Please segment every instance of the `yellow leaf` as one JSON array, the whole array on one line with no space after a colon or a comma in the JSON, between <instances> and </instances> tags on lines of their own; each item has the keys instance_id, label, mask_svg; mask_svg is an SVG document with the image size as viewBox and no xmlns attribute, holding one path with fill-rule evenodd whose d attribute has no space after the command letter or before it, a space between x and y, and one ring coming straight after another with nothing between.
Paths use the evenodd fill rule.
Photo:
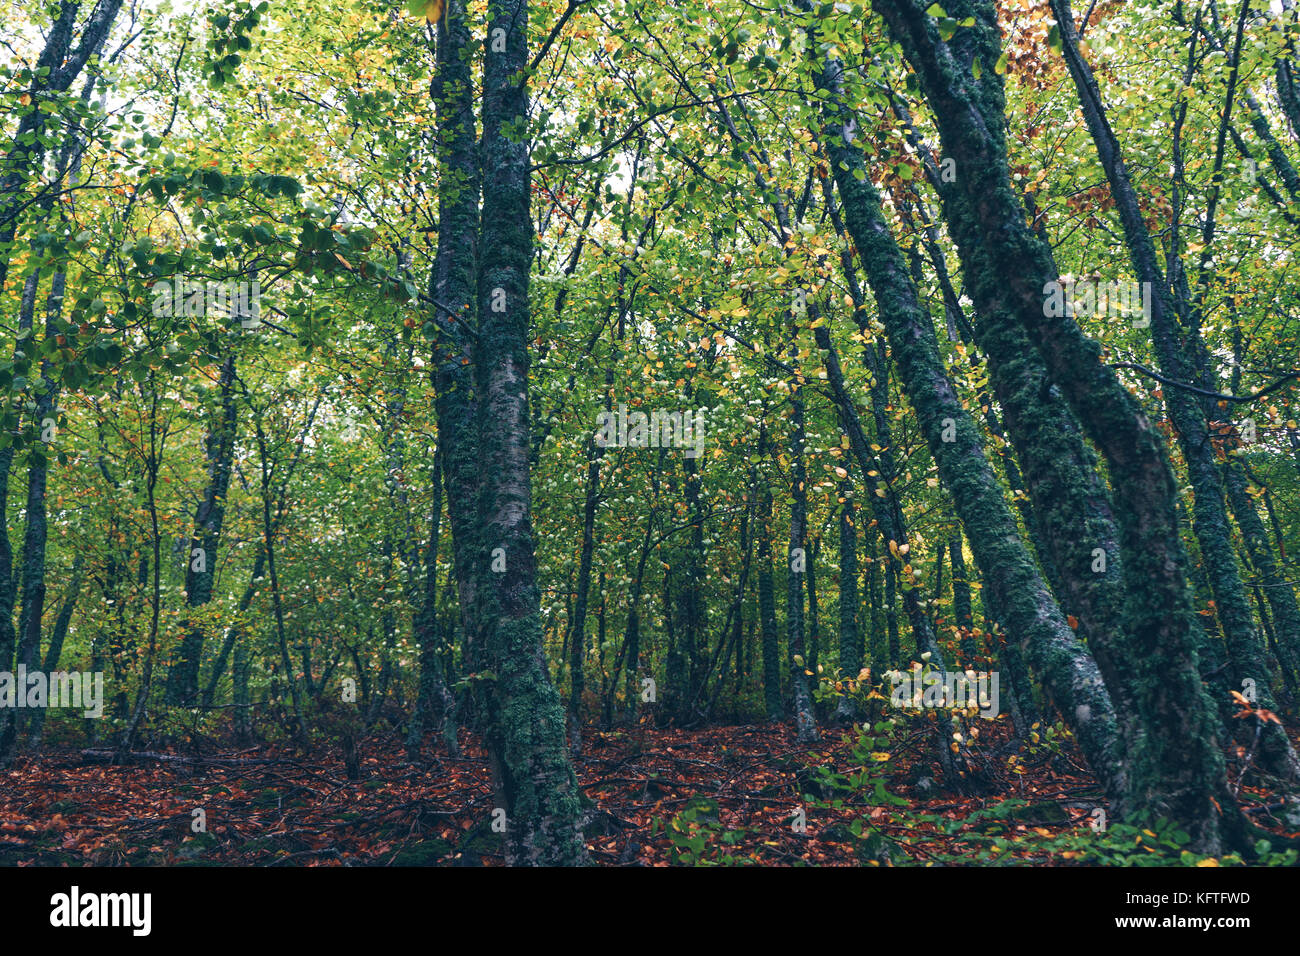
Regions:
<instances>
[{"instance_id":1,"label":"yellow leaf","mask_svg":"<svg viewBox=\"0 0 1300 956\"><path fill-rule=\"evenodd\" d=\"M444 11L444 0L427 0L425 7L425 14L426 20L430 23L436 23L441 19Z\"/></svg>"}]
</instances>

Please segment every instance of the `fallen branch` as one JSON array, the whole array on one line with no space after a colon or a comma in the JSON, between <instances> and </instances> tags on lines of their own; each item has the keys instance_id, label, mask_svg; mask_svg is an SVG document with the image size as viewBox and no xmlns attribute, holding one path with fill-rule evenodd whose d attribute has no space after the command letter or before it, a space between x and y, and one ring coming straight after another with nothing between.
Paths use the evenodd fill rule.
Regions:
<instances>
[{"instance_id":1,"label":"fallen branch","mask_svg":"<svg viewBox=\"0 0 1300 956\"><path fill-rule=\"evenodd\" d=\"M83 763L114 763L125 757L125 761L150 760L161 762L188 765L239 766L263 765L278 762L272 759L186 757L154 752L131 752L122 756L118 751L109 749L87 749L80 752Z\"/></svg>"}]
</instances>

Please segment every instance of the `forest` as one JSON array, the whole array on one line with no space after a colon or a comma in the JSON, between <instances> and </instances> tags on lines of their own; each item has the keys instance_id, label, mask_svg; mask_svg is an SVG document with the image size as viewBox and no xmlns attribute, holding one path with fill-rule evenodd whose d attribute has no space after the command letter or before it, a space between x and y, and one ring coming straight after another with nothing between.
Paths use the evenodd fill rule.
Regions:
<instances>
[{"instance_id":1,"label":"forest","mask_svg":"<svg viewBox=\"0 0 1300 956\"><path fill-rule=\"evenodd\" d=\"M0 0L0 866L1288 867L1300 861L1300 295L1300 12L1294 0L487 0Z\"/></svg>"}]
</instances>

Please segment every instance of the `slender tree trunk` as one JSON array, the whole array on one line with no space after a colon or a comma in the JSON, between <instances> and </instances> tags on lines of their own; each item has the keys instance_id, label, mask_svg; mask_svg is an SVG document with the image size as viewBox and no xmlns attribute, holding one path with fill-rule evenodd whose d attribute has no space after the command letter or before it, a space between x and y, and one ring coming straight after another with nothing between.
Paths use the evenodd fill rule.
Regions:
<instances>
[{"instance_id":1,"label":"slender tree trunk","mask_svg":"<svg viewBox=\"0 0 1300 956\"><path fill-rule=\"evenodd\" d=\"M570 692L568 704L569 738L572 752L576 756L582 753L582 696L584 692L584 666L586 651L585 629L594 545L594 525L599 497L600 467L604 449L590 439L587 447L588 463L583 513L583 528L575 604L570 626L572 637L570 648Z\"/></svg>"},{"instance_id":2,"label":"slender tree trunk","mask_svg":"<svg viewBox=\"0 0 1300 956\"><path fill-rule=\"evenodd\" d=\"M271 484L271 464L268 460L268 449L260 417L255 421L260 455L263 541L270 582L273 612L284 682L288 683L293 708L295 741L299 747L305 749L307 745L306 728L304 723L300 684L295 674L289 651L274 544L275 531L271 508L272 489Z\"/></svg>"},{"instance_id":3,"label":"slender tree trunk","mask_svg":"<svg viewBox=\"0 0 1300 956\"><path fill-rule=\"evenodd\" d=\"M814 675L818 674L821 636L820 629L820 609L817 595L816 580L816 569L821 553L821 537L814 539L810 552L807 576L808 606L808 668ZM817 677L811 678L816 683Z\"/></svg>"},{"instance_id":4,"label":"slender tree trunk","mask_svg":"<svg viewBox=\"0 0 1300 956\"><path fill-rule=\"evenodd\" d=\"M479 564L478 521L480 463L472 452L478 441L476 421L478 402L474 378L474 336L467 330L475 324L475 310L480 183L475 114L476 96L472 78L471 37L465 0L449 0L437 29L436 66L430 90L438 121L438 154L440 169L438 242L430 284L430 294L438 305L428 324L448 330L435 337L432 357L439 445L441 449L463 639L462 659L469 672L478 668L477 627Z\"/></svg>"},{"instance_id":5,"label":"slender tree trunk","mask_svg":"<svg viewBox=\"0 0 1300 956\"><path fill-rule=\"evenodd\" d=\"M678 720L692 724L697 716L690 710L706 677L701 644L705 641L706 611L704 596L704 563L707 557L704 530L705 519L701 491L701 459L686 457L683 462L684 474L684 495L691 522L690 543L686 549L681 614L682 643L687 669L686 694L674 703L679 707Z\"/></svg>"},{"instance_id":6,"label":"slender tree trunk","mask_svg":"<svg viewBox=\"0 0 1300 956\"><path fill-rule=\"evenodd\" d=\"M218 387L220 405L205 442L209 473L208 483L197 511L186 557L186 608L202 607L211 601L216 573L218 547L224 519L226 500L232 468L236 438L237 410L234 394L235 359L233 353L222 362ZM184 635L178 657L169 674L167 697L169 703L182 706L193 705L199 693L199 676L205 630L201 624L187 622L182 625Z\"/></svg>"},{"instance_id":7,"label":"slender tree trunk","mask_svg":"<svg viewBox=\"0 0 1300 956\"><path fill-rule=\"evenodd\" d=\"M216 687L225 670L226 663L235 644L246 637L240 624L235 624L229 628L202 694L202 706L204 710L212 708L215 697ZM238 614L242 616L248 610L256 593L258 583L263 576L265 567L265 550L259 547L253 570L249 581L238 605Z\"/></svg>"},{"instance_id":8,"label":"slender tree trunk","mask_svg":"<svg viewBox=\"0 0 1300 956\"><path fill-rule=\"evenodd\" d=\"M883 562L884 582L884 605L889 662L889 668L896 669L902 664L902 654L899 623L897 611L898 571L895 562L887 555L879 559Z\"/></svg>"},{"instance_id":9,"label":"slender tree trunk","mask_svg":"<svg viewBox=\"0 0 1300 956\"><path fill-rule=\"evenodd\" d=\"M866 559L866 589L868 597L871 630L869 643L871 680L873 688L881 686L885 672L889 669L895 668L899 665L889 659L889 636L885 620L885 609L882 591L882 576L880 559L874 554L867 554Z\"/></svg>"},{"instance_id":10,"label":"slender tree trunk","mask_svg":"<svg viewBox=\"0 0 1300 956\"><path fill-rule=\"evenodd\" d=\"M758 545L758 591L765 709L768 720L780 720L784 712L781 688L779 643L773 577L773 558L771 534L772 496L765 484L760 492L757 527Z\"/></svg>"},{"instance_id":11,"label":"slender tree trunk","mask_svg":"<svg viewBox=\"0 0 1300 956\"><path fill-rule=\"evenodd\" d=\"M407 734L406 749L413 758L418 755L428 717L436 709L441 710L442 734L448 754L456 757L460 753L455 701L442 676L442 649L438 625L437 601L438 597L437 568L440 544L443 491L442 451L440 446L435 452L431 474L433 497L424 562L425 578L422 598L413 595L414 607L413 631L419 650L419 686Z\"/></svg>"},{"instance_id":12,"label":"slender tree trunk","mask_svg":"<svg viewBox=\"0 0 1300 956\"><path fill-rule=\"evenodd\" d=\"M805 631L803 590L808 561L806 533L807 510L806 477L804 461L804 410L798 384L795 383L791 399L792 417L789 451L791 462L791 508L787 578L787 642L797 737L799 743L813 743L819 739L809 686L804 644Z\"/></svg>"},{"instance_id":13,"label":"slender tree trunk","mask_svg":"<svg viewBox=\"0 0 1300 956\"><path fill-rule=\"evenodd\" d=\"M155 376L151 373L148 381L150 409L147 457L145 461L147 511L149 515L153 561L152 566L151 611L149 637L140 684L130 718L119 745L118 755L129 753L134 743L147 710L153 682L161 607L161 537L156 492L165 436L158 433L158 415L159 393ZM143 559L140 571L140 579L143 584L147 559Z\"/></svg>"},{"instance_id":14,"label":"slender tree trunk","mask_svg":"<svg viewBox=\"0 0 1300 956\"><path fill-rule=\"evenodd\" d=\"M652 548L654 510L647 519L647 527L629 597L629 608L624 640L625 654L625 709L627 724L636 725L641 693L639 682L640 650L640 608L646 564Z\"/></svg>"},{"instance_id":15,"label":"slender tree trunk","mask_svg":"<svg viewBox=\"0 0 1300 956\"><path fill-rule=\"evenodd\" d=\"M1272 550L1265 527L1259 516L1256 503L1248 489L1248 481L1243 468L1230 456L1224 467L1228 499L1251 561L1259 577L1262 591L1271 609L1279 664L1286 682L1294 684L1300 675L1300 612L1293 587L1285 578Z\"/></svg>"},{"instance_id":16,"label":"slender tree trunk","mask_svg":"<svg viewBox=\"0 0 1300 956\"><path fill-rule=\"evenodd\" d=\"M29 454L26 524L23 557L23 585L19 624L19 642L17 663L32 671L38 667L40 659L40 639L46 594L46 551L48 536L48 520L46 502L48 483L47 445L44 440L45 428L55 424L58 388L52 363L47 359L42 362L33 420L42 443L32 447ZM61 270L53 275L46 305L45 337L48 342L57 336L66 284L66 273Z\"/></svg>"},{"instance_id":17,"label":"slender tree trunk","mask_svg":"<svg viewBox=\"0 0 1300 956\"><path fill-rule=\"evenodd\" d=\"M955 624L960 630L960 643L961 653L965 663L969 667L978 653L977 642L972 633L974 628L970 583L968 579L964 560L963 539L960 529L950 537L948 548L950 557L953 598L953 615Z\"/></svg>"},{"instance_id":18,"label":"slender tree trunk","mask_svg":"<svg viewBox=\"0 0 1300 956\"><path fill-rule=\"evenodd\" d=\"M856 680L863 667L864 643L858 620L859 610L856 512L853 501L852 483L846 478L840 485L839 493L841 500L839 519L840 544L839 549L839 623L838 646L839 652L838 673L846 681ZM836 720L851 721L858 718L858 709L849 695L841 697L836 710ZM868 572L874 581L874 565L868 563ZM873 645L876 636L873 631Z\"/></svg>"},{"instance_id":19,"label":"slender tree trunk","mask_svg":"<svg viewBox=\"0 0 1300 956\"><path fill-rule=\"evenodd\" d=\"M54 624L48 649L44 660L43 669L47 675L54 673L57 669L64 644L83 584L85 565L84 552L78 551L75 557L67 592ZM40 744L47 712L46 708L38 708L32 713L28 745L35 750Z\"/></svg>"}]
</instances>

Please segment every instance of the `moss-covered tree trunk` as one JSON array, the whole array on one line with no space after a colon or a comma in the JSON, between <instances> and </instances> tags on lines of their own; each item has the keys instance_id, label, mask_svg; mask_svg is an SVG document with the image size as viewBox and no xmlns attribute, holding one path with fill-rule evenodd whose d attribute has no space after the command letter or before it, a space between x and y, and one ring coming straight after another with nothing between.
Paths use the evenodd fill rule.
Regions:
<instances>
[{"instance_id":1,"label":"moss-covered tree trunk","mask_svg":"<svg viewBox=\"0 0 1300 956\"><path fill-rule=\"evenodd\" d=\"M904 257L884 220L879 197L867 176L861 149L854 145L855 123L842 108L842 66L830 57L816 69L815 81L830 96L824 101L825 131L822 138L843 206L843 216L874 294L907 397L915 410L943 482L951 494L986 582L1016 630L1028 635L1033 660L1112 801L1121 806L1126 792L1121 749L1113 708L1093 659L1077 640L1023 542L1000 485L985 456L979 433L944 371L931 318L921 305Z\"/></svg>"},{"instance_id":2,"label":"moss-covered tree trunk","mask_svg":"<svg viewBox=\"0 0 1300 956\"><path fill-rule=\"evenodd\" d=\"M570 865L584 862L580 794L566 748L564 710L559 694L550 681L542 651L542 625L536 571L529 468L530 428L528 393L529 276L534 240L530 209L530 164L528 142L528 8L526 0L490 0L483 66L482 127L482 200L477 291L478 319L475 382L478 399L478 445L457 450L461 458L476 453L482 479L474 560L480 580L476 616L479 672L486 712L485 740L507 821L507 862L528 865Z\"/></svg>"},{"instance_id":3,"label":"moss-covered tree trunk","mask_svg":"<svg viewBox=\"0 0 1300 956\"><path fill-rule=\"evenodd\" d=\"M1237 685L1253 679L1261 706L1273 707L1264 639L1254 625L1254 619L1231 539L1222 474L1218 466L1209 428L1212 406L1185 388L1172 384L1163 391L1194 492L1193 527L1209 577ZM1161 369L1172 381L1207 387L1209 356L1193 322L1184 321L1180 330L1174 296L1158 264L1157 251L1126 168L1120 144L1109 123L1096 79L1081 51L1069 0L1053 0L1052 8L1060 23L1063 54L1077 91L1084 116L1109 183L1137 279L1149 288L1151 337ZM1267 721L1261 728L1260 760L1268 769L1292 778L1300 778L1300 762L1281 726ZM1214 219L1213 204L1218 192L1211 193L1205 239L1208 246ZM1194 307L1184 300L1182 312L1187 313ZM1225 111L1230 114L1232 85Z\"/></svg>"},{"instance_id":4,"label":"moss-covered tree trunk","mask_svg":"<svg viewBox=\"0 0 1300 956\"><path fill-rule=\"evenodd\" d=\"M475 618L478 606L478 505L480 469L475 453L477 443L473 335L476 313L480 173L476 137L476 97L471 72L471 39L465 0L450 0L437 28L436 65L430 88L438 123L437 153L440 167L438 240L430 282L430 295L436 304L425 328L434 338L432 356L435 402L454 569L463 634L463 660L467 670L475 671L477 652Z\"/></svg>"},{"instance_id":5,"label":"moss-covered tree trunk","mask_svg":"<svg viewBox=\"0 0 1300 956\"><path fill-rule=\"evenodd\" d=\"M1225 467L1228 498L1251 561L1259 578L1262 591L1271 609L1279 664L1285 671L1284 678L1293 685L1300 676L1300 612L1293 587L1283 574L1274 554L1254 499L1249 492L1249 483L1243 467L1230 458Z\"/></svg>"},{"instance_id":6,"label":"moss-covered tree trunk","mask_svg":"<svg viewBox=\"0 0 1300 956\"><path fill-rule=\"evenodd\" d=\"M1000 43L994 6L987 2L961 2L950 16L976 16L975 25L958 32L976 43L982 81L940 36L937 27L915 0L872 0L915 70L940 130L945 157L954 161L961 200L944 208L950 223L973 222L978 226L978 239L994 268L967 271L967 289L981 316L1011 309L1031 335L1057 385L1109 465L1127 592L1128 640L1116 665L1129 670L1142 692L1134 698L1142 746L1138 754L1129 746L1133 807L1154 809L1186 826L1198 850L1218 852L1226 834L1233 843L1244 842L1244 822L1227 787L1215 718L1197 674L1194 628L1175 509L1176 489L1163 441L1137 403L1100 359L1100 347L1086 338L1071 317L1045 314L1044 288L1058 278L1048 247L1029 227L1011 185L1003 129L1005 120L1000 79L996 71ZM971 233L953 228L965 261L975 262Z\"/></svg>"}]
</instances>

